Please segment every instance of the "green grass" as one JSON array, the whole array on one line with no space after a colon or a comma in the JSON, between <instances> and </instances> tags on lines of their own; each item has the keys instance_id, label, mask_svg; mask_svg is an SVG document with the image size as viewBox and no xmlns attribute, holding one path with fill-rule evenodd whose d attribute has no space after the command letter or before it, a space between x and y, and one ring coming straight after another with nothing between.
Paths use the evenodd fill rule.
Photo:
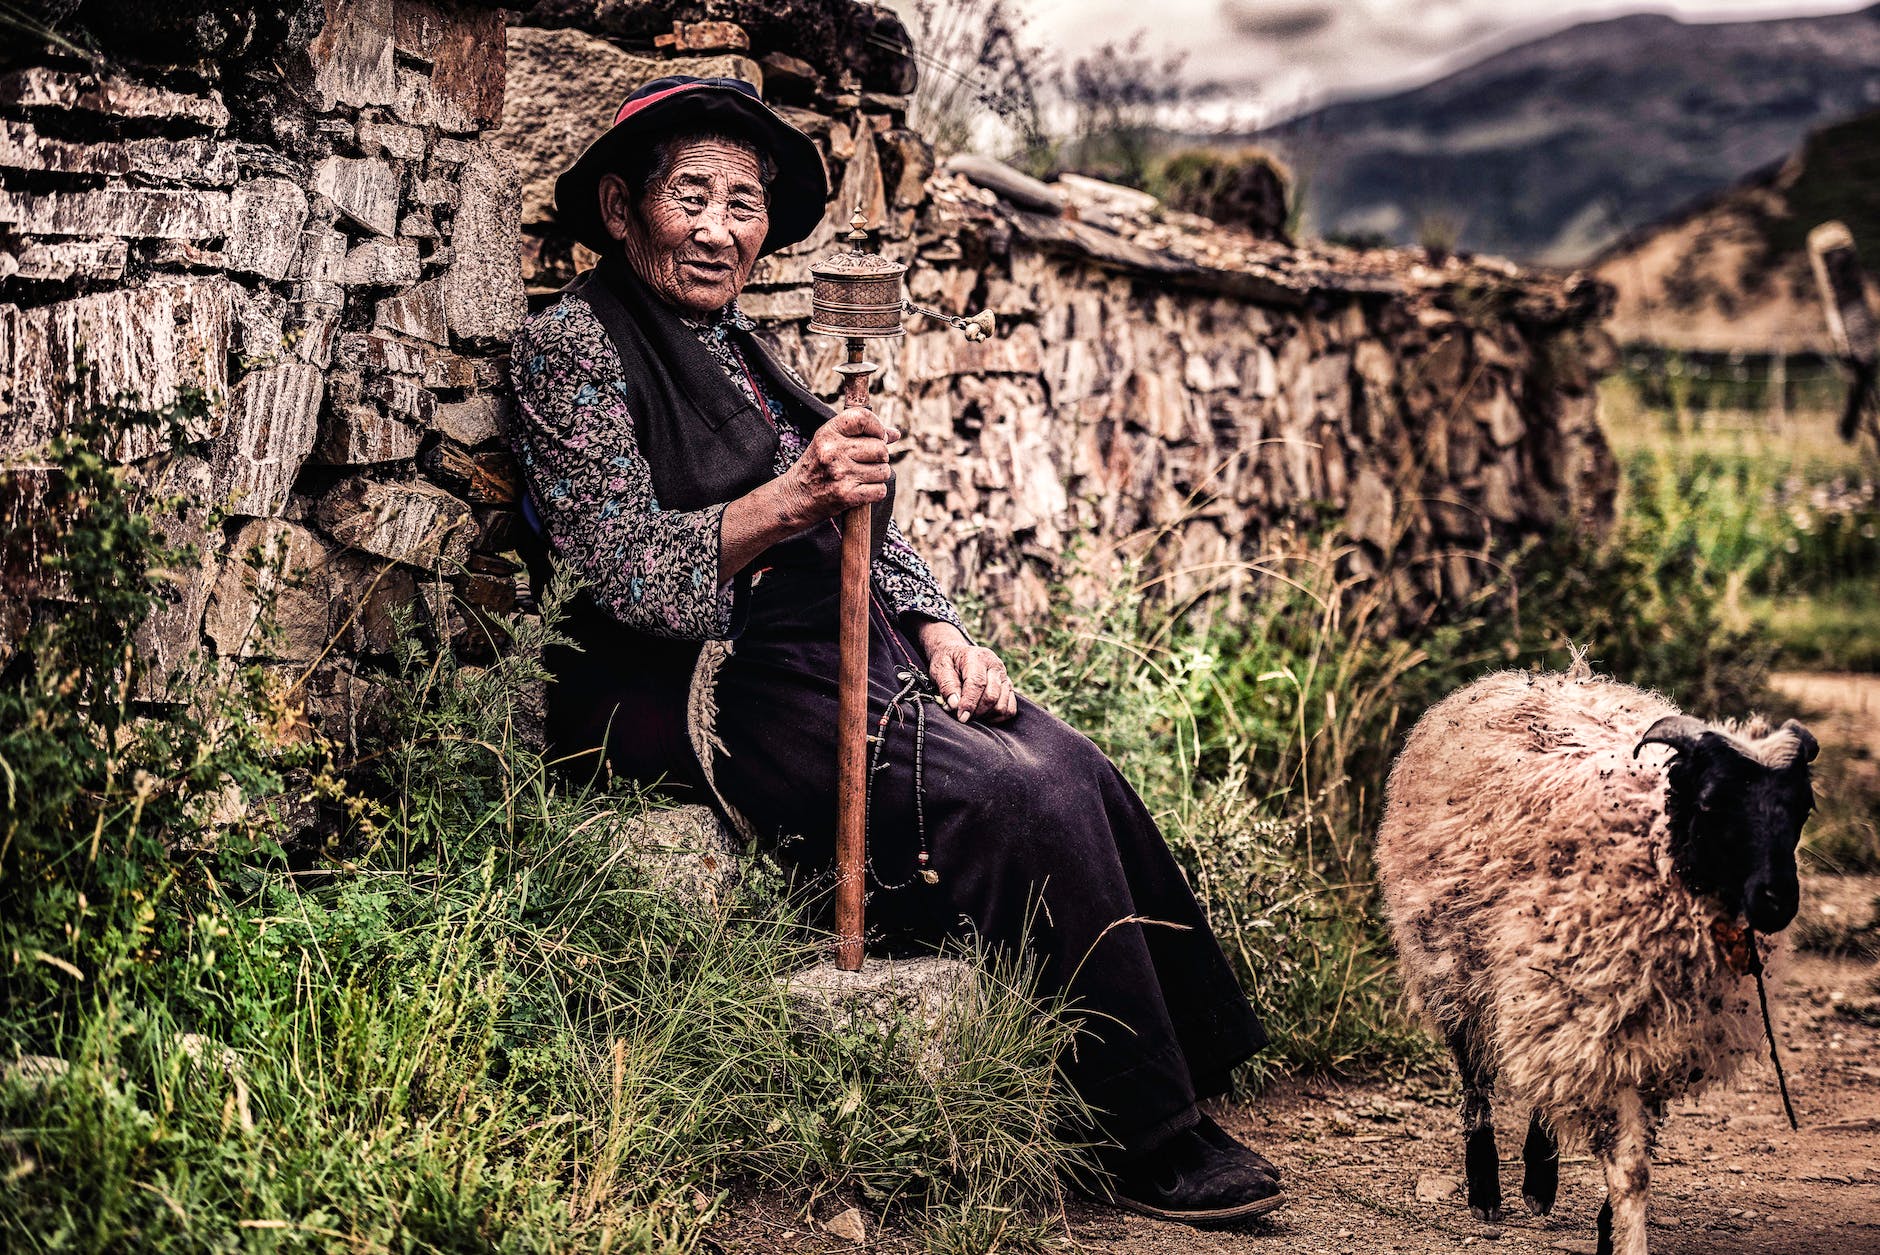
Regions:
<instances>
[{"instance_id":1,"label":"green grass","mask_svg":"<svg viewBox=\"0 0 1880 1255\"><path fill-rule=\"evenodd\" d=\"M928 1029L830 1034L795 1019L777 979L822 952L797 903L763 868L719 911L686 911L619 850L614 834L648 799L568 784L516 734L552 626L516 620L514 650L493 666L461 669L410 628L380 696L380 743L358 764L306 735L291 688L260 666L187 682L188 704L141 708L129 695L139 661L129 629L157 597L166 556L145 522L124 507L121 471L68 447L38 553L54 555L67 598L0 670L0 1025L6 1056L52 1056L66 1068L50 1080L6 1069L0 1097L0 1243L17 1250L695 1250L725 1231L727 1211L761 1192L806 1209L840 1199L938 1252L1040 1246L1081 1114L1051 1066L1070 1029L1060 1007L1040 1006L1024 969L990 955L980 1004L941 1027L957 1063L938 1073L914 1065ZM1241 604L1194 613L1155 579L1067 579L1039 623L995 632L1024 690L1103 745L1156 813L1275 1043L1239 1080L1246 1093L1287 1074L1400 1072L1438 1059L1397 989L1369 861L1380 783L1401 735L1428 704L1491 668L1564 666L1569 646L1705 715L1738 714L1764 695L1771 605L1835 605L1871 555L1832 494L1804 533L1793 515L1838 473L1826 450L1790 439L1782 466L1708 424L1676 440L1649 425L1621 439L1626 508L1608 543L1553 537L1501 558L1496 582L1406 630L1390 582L1356 574L1351 550L1330 539L1276 537ZM284 814L314 806L339 830L323 849L288 847Z\"/></svg>"},{"instance_id":2,"label":"green grass","mask_svg":"<svg viewBox=\"0 0 1880 1255\"><path fill-rule=\"evenodd\" d=\"M76 446L62 449L37 553L54 555L69 602L39 621L0 675L0 1073L0 1245L9 1250L691 1251L707 1237L727 1198L767 1189L855 1201L946 1251L1035 1245L1074 1149L1061 1133L1085 1117L1052 1068L1070 1026L1011 963L982 954L980 993L943 1024L833 1031L792 1012L778 979L824 953L775 878L757 874L721 910L687 910L620 851L617 830L647 799L569 786L515 732L551 628L519 620L514 652L491 667L461 668L408 633L384 690L382 743L357 765L344 764L291 717L295 698L261 667L193 679L187 704L141 709L130 698L141 659L129 637L171 563L145 521L125 508L121 473ZM279 808L312 802L343 825L326 849L283 849ZM213 811L230 783L253 803L246 814ZM948 1066L922 1065L937 1041Z\"/></svg>"},{"instance_id":3,"label":"green grass","mask_svg":"<svg viewBox=\"0 0 1880 1255\"><path fill-rule=\"evenodd\" d=\"M1880 624L1880 469L1869 446L1845 444L1832 431L1837 415L1828 408L1795 411L1778 429L1764 413L1697 407L1689 399L1661 398L1625 374L1605 381L1601 412L1624 474L1623 516L1642 544L1696 566L1698 575L1715 594L1724 626L1768 639L1774 666L1827 670L1875 670L1880 661L1872 625Z\"/></svg>"}]
</instances>

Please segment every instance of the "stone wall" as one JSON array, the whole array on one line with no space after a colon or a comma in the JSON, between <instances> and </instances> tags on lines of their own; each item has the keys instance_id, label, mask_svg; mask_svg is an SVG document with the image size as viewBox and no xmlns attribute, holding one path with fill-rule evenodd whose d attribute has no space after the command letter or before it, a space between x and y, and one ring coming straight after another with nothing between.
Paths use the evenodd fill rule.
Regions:
<instances>
[{"instance_id":1,"label":"stone wall","mask_svg":"<svg viewBox=\"0 0 1880 1255\"><path fill-rule=\"evenodd\" d=\"M61 55L61 45L15 45L0 81L0 454L16 459L69 425L86 398L126 397L158 408L193 390L208 394L211 422L177 443L142 431L115 449L153 493L187 493L205 504L166 526L204 552L144 634L166 670L195 652L271 660L297 680L334 639L338 647L303 687L315 721L342 738L351 733L371 661L390 649L393 606L418 600L426 618L474 646L473 607L501 610L515 605L515 566L500 558L508 518L485 501L513 496L501 422L507 338L524 311L512 169L484 136L502 117L505 15L475 0L331 0L264 8L186 2L150 15L107 0L71 13L62 29L104 53L94 61ZM423 573L443 558L456 596L420 595ZM255 630L259 605L273 597L281 631L265 639Z\"/></svg>"},{"instance_id":2,"label":"stone wall","mask_svg":"<svg viewBox=\"0 0 1880 1255\"><path fill-rule=\"evenodd\" d=\"M974 345L934 321L914 319L907 339L882 348L881 407L910 434L900 470L899 520L951 588L974 591L1008 614L1035 615L1066 551L1079 544L1100 565L1113 553L1145 553L1172 593L1239 585L1278 525L1307 530L1334 523L1356 542L1346 561L1354 574L1386 570L1406 612L1477 588L1495 548L1568 519L1597 527L1610 515L1616 472L1597 425L1593 378L1611 359L1599 326L1608 292L1590 281L1520 272L1506 263L1295 246L1157 207L1142 194L1071 179L1052 187L967 162L978 182L941 171L906 119L915 64L877 10L839 0L749 0L741 5L650 1L620 7L543 0L510 29L510 87L501 134L522 173L525 273L538 302L591 260L556 231L552 179L608 121L619 99L648 78L675 73L743 77L820 143L837 197L814 237L759 264L743 304L802 375L833 396L840 343L808 334L808 265L831 250L856 204L880 227L881 251L908 262L911 298L951 314L996 310L1001 335ZM807 47L780 12L816 34ZM840 50L866 46L871 55L850 62Z\"/></svg>"},{"instance_id":3,"label":"stone wall","mask_svg":"<svg viewBox=\"0 0 1880 1255\"><path fill-rule=\"evenodd\" d=\"M913 299L954 314L995 309L1001 334L980 345L926 320L883 351L882 404L910 433L899 468L901 521L947 583L1013 615L1035 615L1067 552L1143 554L1174 592L1235 587L1277 528L1342 527L1353 572L1385 571L1408 611L1470 589L1497 544L1568 518L1597 526L1609 513L1615 474L1594 419L1603 289L1493 264L1308 249L1224 229L1094 184L1032 188L997 172L940 173L906 117L916 69L901 25L885 10L847 0L541 0L505 33L503 12L474 0L288 0L257 6L188 0L141 25L127 0L85 0L72 18L105 61L20 42L0 62L0 456L19 458L70 423L85 397L129 395L157 407L197 389L213 400L209 425L174 443L139 431L115 442L150 492L187 492L208 504L166 524L175 539L209 543L145 635L166 667L190 655L260 658L299 683L314 723L342 740L352 735L403 604L473 658L501 645L486 616L518 605L516 471L506 449L506 340L531 297L542 302L585 261L553 222L551 182L637 84L669 72L745 77L820 143L838 194L813 238L761 263L744 303L803 375L833 394L838 343L806 334L809 263L830 250L855 205L880 225L884 252L909 260ZM254 624L270 599L282 631L263 639ZM0 622L0 656L21 620Z\"/></svg>"}]
</instances>

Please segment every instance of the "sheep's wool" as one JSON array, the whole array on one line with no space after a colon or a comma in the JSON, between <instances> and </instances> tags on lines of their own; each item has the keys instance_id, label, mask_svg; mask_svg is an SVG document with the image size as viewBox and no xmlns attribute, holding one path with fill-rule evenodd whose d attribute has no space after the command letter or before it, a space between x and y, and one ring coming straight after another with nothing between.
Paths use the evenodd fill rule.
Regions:
<instances>
[{"instance_id":1,"label":"sheep's wool","mask_svg":"<svg viewBox=\"0 0 1880 1255\"><path fill-rule=\"evenodd\" d=\"M1670 749L1655 744L1632 756L1640 737L1659 718L1679 712L1662 697L1595 675L1582 663L1566 674L1498 673L1464 688L1431 709L1416 726L1391 773L1376 859L1411 994L1440 1029L1475 1024L1496 1066L1504 1095L1539 1107L1563 1137L1581 1142L1616 1113L1622 1092L1635 1089L1649 1105L1688 1094L1725 1078L1758 1049L1762 1034L1754 981L1729 969L1710 930L1722 910L1686 891L1673 870L1665 798Z\"/></svg>"}]
</instances>

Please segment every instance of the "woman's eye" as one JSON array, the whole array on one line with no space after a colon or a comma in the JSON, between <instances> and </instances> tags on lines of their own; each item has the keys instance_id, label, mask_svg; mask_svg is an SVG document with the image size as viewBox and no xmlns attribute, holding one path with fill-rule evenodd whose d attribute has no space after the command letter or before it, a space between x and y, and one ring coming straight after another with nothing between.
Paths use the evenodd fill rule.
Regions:
<instances>
[{"instance_id":1,"label":"woman's eye","mask_svg":"<svg viewBox=\"0 0 1880 1255\"><path fill-rule=\"evenodd\" d=\"M691 194L675 196L676 203L689 213L695 214L702 213L708 205L708 199L701 195Z\"/></svg>"},{"instance_id":2,"label":"woman's eye","mask_svg":"<svg viewBox=\"0 0 1880 1255\"><path fill-rule=\"evenodd\" d=\"M766 213L766 207L761 203L740 199L729 202L729 210L734 216L744 219L756 218Z\"/></svg>"}]
</instances>

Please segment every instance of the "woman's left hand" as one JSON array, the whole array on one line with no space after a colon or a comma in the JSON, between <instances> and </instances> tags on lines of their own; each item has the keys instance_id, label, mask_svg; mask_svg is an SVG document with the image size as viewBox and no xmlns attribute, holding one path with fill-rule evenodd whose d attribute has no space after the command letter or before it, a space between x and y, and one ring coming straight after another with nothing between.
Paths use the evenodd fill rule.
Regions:
<instances>
[{"instance_id":1,"label":"woman's left hand","mask_svg":"<svg viewBox=\"0 0 1880 1255\"><path fill-rule=\"evenodd\" d=\"M941 697L962 722L981 715L989 722L1001 722L1017 714L1017 693L1001 659L992 650L971 644L955 626L935 620L923 626L919 638L927 656L929 673L940 691Z\"/></svg>"}]
</instances>

